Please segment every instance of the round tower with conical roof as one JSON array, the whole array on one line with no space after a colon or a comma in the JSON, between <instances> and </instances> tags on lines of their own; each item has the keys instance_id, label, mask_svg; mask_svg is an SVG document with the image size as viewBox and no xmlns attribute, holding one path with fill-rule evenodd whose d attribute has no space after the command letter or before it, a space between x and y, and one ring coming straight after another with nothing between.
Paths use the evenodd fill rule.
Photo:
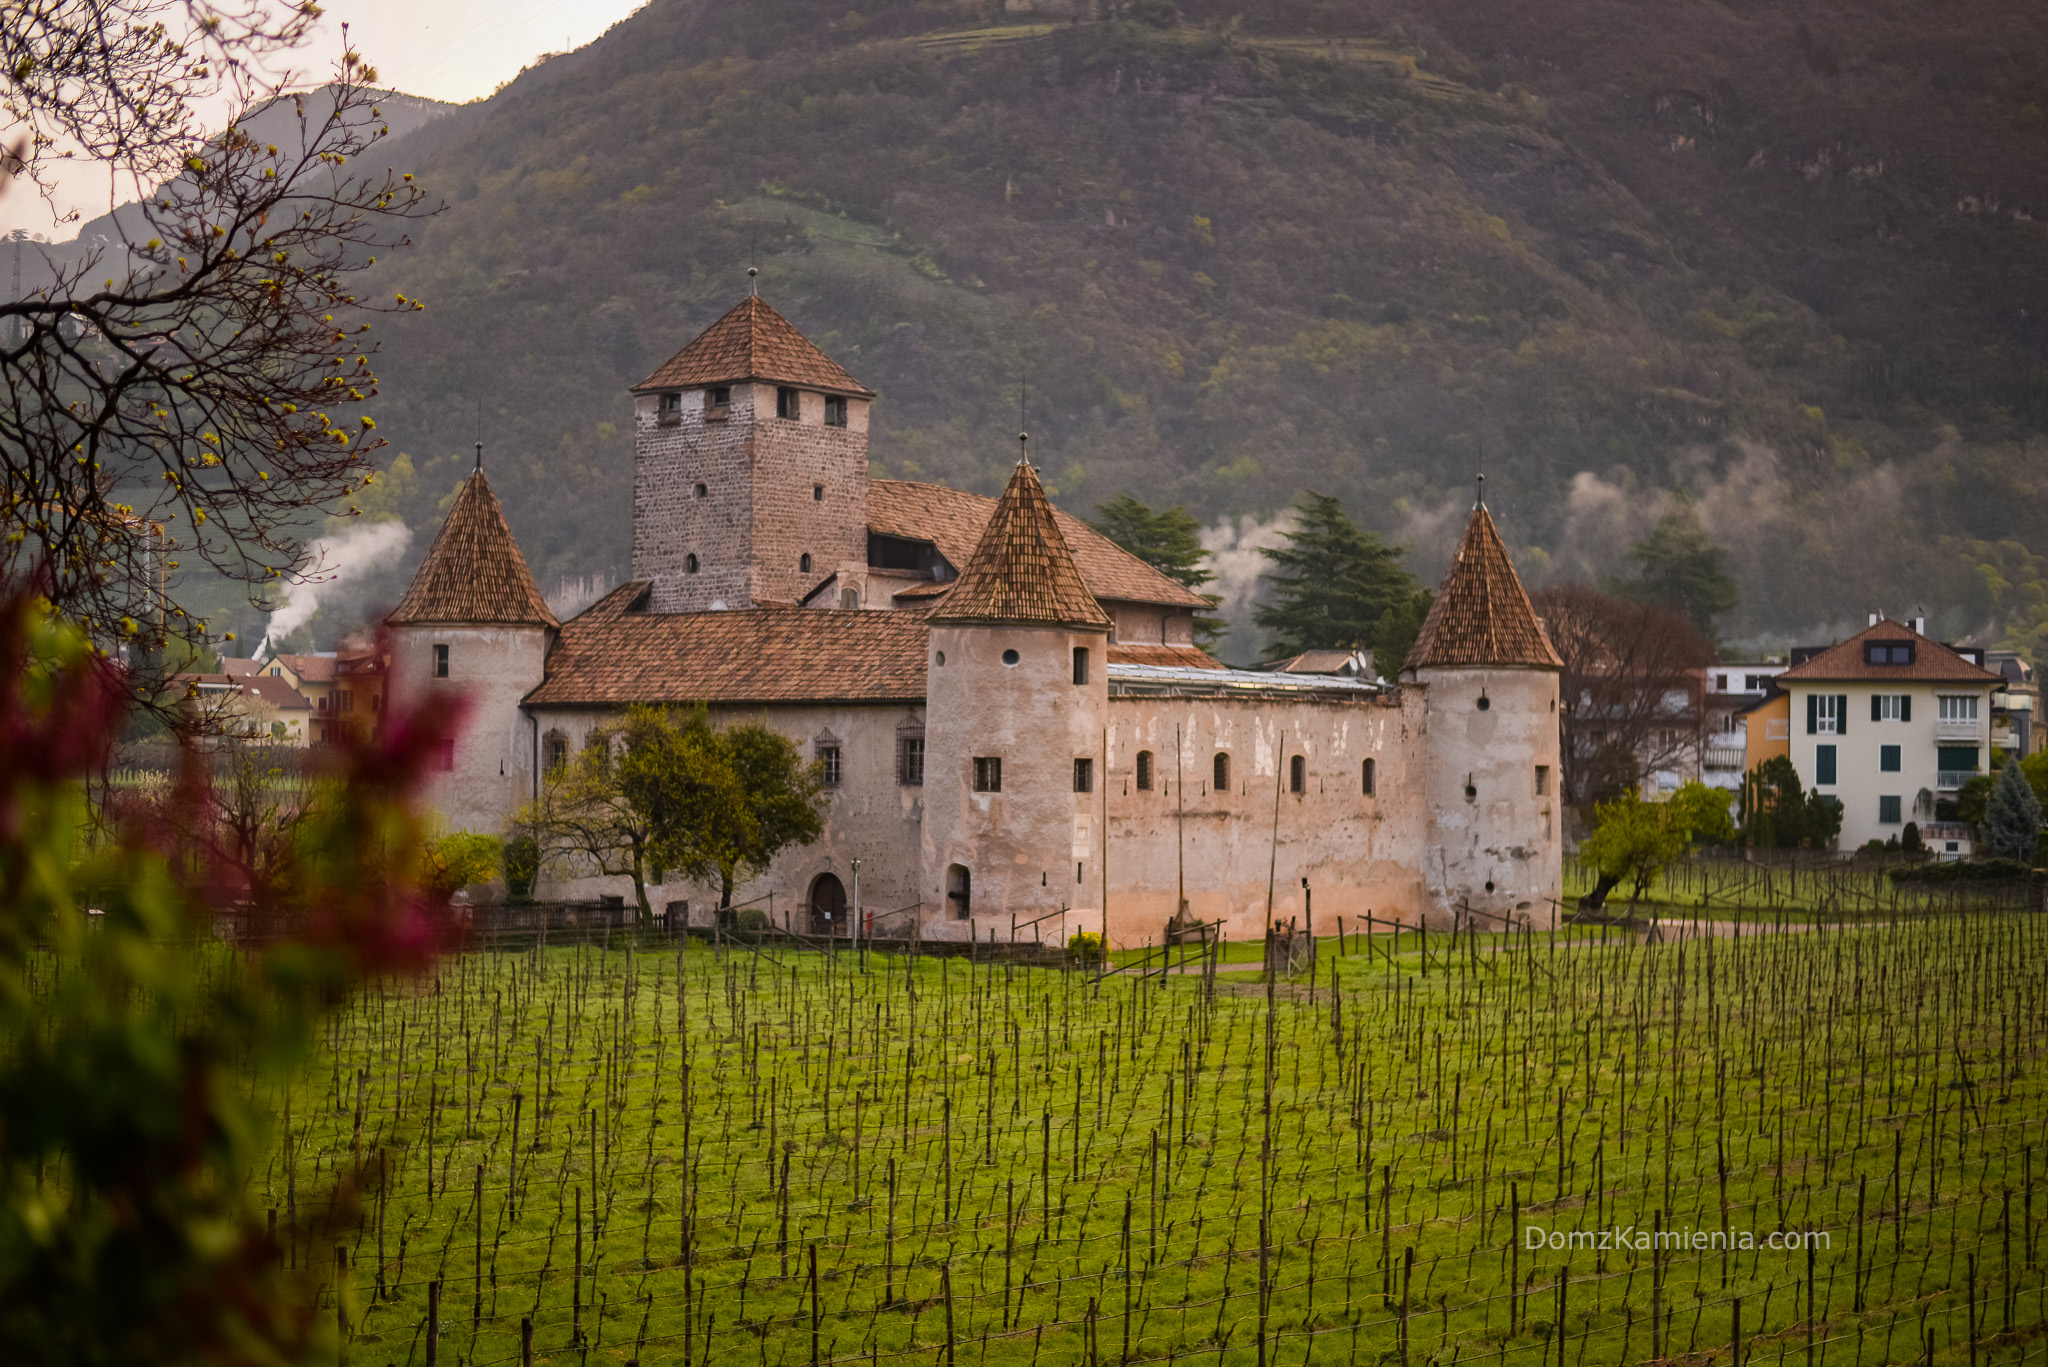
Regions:
<instances>
[{"instance_id":1,"label":"round tower with conical roof","mask_svg":"<svg viewBox=\"0 0 2048 1367\"><path fill-rule=\"evenodd\" d=\"M448 691L468 699L466 724L430 774L424 800L451 829L501 833L521 804L533 795L539 762L538 741L519 703L543 680L551 634L560 626L537 587L480 464L463 487L399 606L385 620L391 639L390 697L401 708L429 692Z\"/></svg>"},{"instance_id":2,"label":"round tower with conical roof","mask_svg":"<svg viewBox=\"0 0 2048 1367\"><path fill-rule=\"evenodd\" d=\"M968 565L933 616L928 659L923 838L925 935L957 939L994 926L1071 910L1044 922L1039 931L1048 941L1099 928L1109 617L1084 584L1033 466L1020 460Z\"/></svg>"},{"instance_id":3,"label":"round tower with conical roof","mask_svg":"<svg viewBox=\"0 0 2048 1367\"><path fill-rule=\"evenodd\" d=\"M1479 913L1478 925L1497 927L1506 916L1553 925L1562 886L1562 810L1560 801L1559 658L1534 611L1484 502L1478 503L1399 677L1424 692L1424 799L1427 819L1423 877L1442 919Z\"/></svg>"}]
</instances>

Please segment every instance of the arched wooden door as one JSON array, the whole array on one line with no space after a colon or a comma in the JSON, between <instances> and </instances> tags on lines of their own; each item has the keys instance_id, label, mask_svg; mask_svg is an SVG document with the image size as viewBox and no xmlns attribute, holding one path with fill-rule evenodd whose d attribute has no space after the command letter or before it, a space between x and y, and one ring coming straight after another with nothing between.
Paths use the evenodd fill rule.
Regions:
<instances>
[{"instance_id":1,"label":"arched wooden door","mask_svg":"<svg viewBox=\"0 0 2048 1367\"><path fill-rule=\"evenodd\" d=\"M810 933L819 936L830 936L846 934L847 896L844 885L835 874L826 873L819 876L812 885L810 896Z\"/></svg>"}]
</instances>

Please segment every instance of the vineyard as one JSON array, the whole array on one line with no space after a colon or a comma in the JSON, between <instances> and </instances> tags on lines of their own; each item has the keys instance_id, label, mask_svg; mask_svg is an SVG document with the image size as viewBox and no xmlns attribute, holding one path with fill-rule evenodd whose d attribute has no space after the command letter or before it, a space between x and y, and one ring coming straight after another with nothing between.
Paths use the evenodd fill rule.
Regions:
<instances>
[{"instance_id":1,"label":"vineyard","mask_svg":"<svg viewBox=\"0 0 2048 1367\"><path fill-rule=\"evenodd\" d=\"M274 1100L285 1134L263 1189L289 1260L322 1279L342 1362L381 1363L1250 1363L2015 1362L2048 1357L2035 1146L2048 1135L2040 1062L2045 954L2040 916L1989 911L1851 930L1766 930L1648 943L1624 934L1372 935L1323 940L1314 971L1277 983L1215 963L1148 975L1018 967L1010 962L694 942L588 944L472 952L359 1001L336 1025L321 1067ZM338 1239L310 1207L357 1173L363 1200Z\"/></svg>"}]
</instances>

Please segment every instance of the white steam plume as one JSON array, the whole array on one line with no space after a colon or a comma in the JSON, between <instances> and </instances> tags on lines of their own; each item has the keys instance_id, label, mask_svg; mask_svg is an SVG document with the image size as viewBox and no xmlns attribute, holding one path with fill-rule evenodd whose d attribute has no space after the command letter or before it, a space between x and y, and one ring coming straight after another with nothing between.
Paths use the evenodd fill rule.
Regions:
<instances>
[{"instance_id":1,"label":"white steam plume","mask_svg":"<svg viewBox=\"0 0 2048 1367\"><path fill-rule=\"evenodd\" d=\"M383 567L403 555L411 540L411 531L402 520L354 524L333 535L317 538L309 544L306 564L288 581L281 603L271 614L262 649L284 637L309 620L319 608L322 598L346 581Z\"/></svg>"}]
</instances>

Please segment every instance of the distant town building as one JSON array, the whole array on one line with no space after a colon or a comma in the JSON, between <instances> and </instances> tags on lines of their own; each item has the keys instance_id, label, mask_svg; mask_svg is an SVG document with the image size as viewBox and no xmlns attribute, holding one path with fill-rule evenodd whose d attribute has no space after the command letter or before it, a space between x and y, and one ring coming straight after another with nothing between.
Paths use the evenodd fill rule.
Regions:
<instances>
[{"instance_id":1,"label":"distant town building","mask_svg":"<svg viewBox=\"0 0 2048 1367\"><path fill-rule=\"evenodd\" d=\"M1993 692L2004 687L2005 678L1982 667L1982 651L1934 642L1915 626L1878 616L1865 630L1830 648L1794 653L1806 657L1776 677L1786 703L1788 751L1804 785L1840 801L1844 813L1839 846L1846 848L1901 835L1905 823L1935 821L1942 802L1952 800L1966 781L1989 770Z\"/></svg>"}]
</instances>

